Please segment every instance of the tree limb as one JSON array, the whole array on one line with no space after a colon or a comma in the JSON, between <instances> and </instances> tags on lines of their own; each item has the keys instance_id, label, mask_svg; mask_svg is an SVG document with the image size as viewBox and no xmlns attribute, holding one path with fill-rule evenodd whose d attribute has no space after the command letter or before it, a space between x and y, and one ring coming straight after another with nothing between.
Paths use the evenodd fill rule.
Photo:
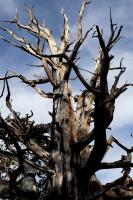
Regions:
<instances>
[{"instance_id":1,"label":"tree limb","mask_svg":"<svg viewBox=\"0 0 133 200\"><path fill-rule=\"evenodd\" d=\"M133 167L133 163L128 162L124 162L120 160L119 161L111 162L113 163L108 163L102 162L99 168L99 170L104 169L109 169L122 168Z\"/></svg>"}]
</instances>

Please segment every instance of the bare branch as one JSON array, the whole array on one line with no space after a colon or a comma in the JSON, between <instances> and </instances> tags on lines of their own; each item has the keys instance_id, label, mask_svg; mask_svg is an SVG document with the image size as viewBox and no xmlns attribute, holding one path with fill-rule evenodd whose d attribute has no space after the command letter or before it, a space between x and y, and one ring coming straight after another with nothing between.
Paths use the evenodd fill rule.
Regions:
<instances>
[{"instance_id":1,"label":"bare branch","mask_svg":"<svg viewBox=\"0 0 133 200\"><path fill-rule=\"evenodd\" d=\"M28 83L28 82L34 85L38 84L42 84L50 82L49 81L49 79L47 78L40 78L39 80L39 78L35 80L27 80L27 85ZM6 76L8 77L0 77L0 80L5 80L8 79L6 80L14 78L19 78L20 75L15 74L17 73L11 72L14 74L10 75Z\"/></svg>"},{"instance_id":2,"label":"bare branch","mask_svg":"<svg viewBox=\"0 0 133 200\"><path fill-rule=\"evenodd\" d=\"M27 53L28 53L34 56L39 59L41 59L41 57L37 52L35 48L29 43L28 42L27 44L25 39L25 44L23 46L19 45L18 45L14 43L9 40L6 39L2 37L0 37L0 39L1 39L7 43L11 44L11 45L20 49L26 52Z\"/></svg>"},{"instance_id":3,"label":"bare branch","mask_svg":"<svg viewBox=\"0 0 133 200\"><path fill-rule=\"evenodd\" d=\"M26 42L27 41L23 38L18 37L14 32L7 28L0 26L0 29L6 32L11 35L12 39L13 38L18 42L25 44Z\"/></svg>"},{"instance_id":4,"label":"bare branch","mask_svg":"<svg viewBox=\"0 0 133 200\"><path fill-rule=\"evenodd\" d=\"M78 41L82 40L82 18L84 13L85 7L87 4L92 3L90 1L84 0L79 13L78 20Z\"/></svg>"},{"instance_id":5,"label":"bare branch","mask_svg":"<svg viewBox=\"0 0 133 200\"><path fill-rule=\"evenodd\" d=\"M121 37L120 36L123 26L120 26L119 30L118 28L118 32L117 29L117 24L113 24L111 10L110 8L110 28L111 30L110 37L107 44L107 49L110 50L111 50L112 47L118 42ZM117 32L116 34L116 30Z\"/></svg>"},{"instance_id":6,"label":"bare branch","mask_svg":"<svg viewBox=\"0 0 133 200\"><path fill-rule=\"evenodd\" d=\"M69 28L70 30L69 21L67 15L65 14L63 9L62 8L61 14L63 15L64 19L64 29L63 34L61 38L61 43L60 50L63 54L65 52L67 48L66 48L68 44L69 40Z\"/></svg>"},{"instance_id":7,"label":"bare branch","mask_svg":"<svg viewBox=\"0 0 133 200\"><path fill-rule=\"evenodd\" d=\"M23 157L23 153L20 146L16 140L13 134L10 130L9 128L1 116L0 117L0 127L3 127L7 132L7 133L11 139L16 149L17 153L16 152L18 159L19 163L18 172L15 176L14 178L13 174L11 174L10 179L10 183L11 185L16 183L16 180L19 174L24 171ZM9 86L7 81L6 79L7 89L8 93L6 99L6 103L8 107L8 108L12 110L12 108L10 102L10 93Z\"/></svg>"},{"instance_id":8,"label":"bare branch","mask_svg":"<svg viewBox=\"0 0 133 200\"><path fill-rule=\"evenodd\" d=\"M96 30L98 35L97 36L99 40L99 43L101 48L104 53L107 52L105 42L102 36L102 34L99 28L99 26L96 26Z\"/></svg>"},{"instance_id":9,"label":"bare branch","mask_svg":"<svg viewBox=\"0 0 133 200\"><path fill-rule=\"evenodd\" d=\"M104 169L109 169L122 168L133 167L133 163L128 162L118 161L119 162L115 161L117 162L107 163L103 163L105 162L101 163L99 170Z\"/></svg>"},{"instance_id":10,"label":"bare branch","mask_svg":"<svg viewBox=\"0 0 133 200\"><path fill-rule=\"evenodd\" d=\"M75 44L69 59L72 63L74 60L75 60L78 53L78 51L80 47L88 35L91 30L92 32L93 26L83 35L82 30L82 18L84 13L85 7L87 4L91 3L90 1L84 0L82 5L81 8L80 13L79 11L78 22L78 29L77 36L77 40L76 44Z\"/></svg>"},{"instance_id":11,"label":"bare branch","mask_svg":"<svg viewBox=\"0 0 133 200\"><path fill-rule=\"evenodd\" d=\"M133 83L125 83L124 85L119 88L117 88L114 94L110 99L111 101L111 99L115 99L119 97L121 94L127 90L129 86L133 86Z\"/></svg>"},{"instance_id":12,"label":"bare branch","mask_svg":"<svg viewBox=\"0 0 133 200\"><path fill-rule=\"evenodd\" d=\"M50 30L47 28L41 25L35 17L33 13L33 11L28 8L26 8L26 10L30 19L30 21L28 25L24 25L19 22L18 19L18 12L17 10L16 17L14 20L10 21L11 20L6 20L2 22L7 22L16 24L19 29L25 30L30 33L33 34L38 38L38 35L40 35L40 37L47 41L49 45L50 50L52 54L56 54L58 53L58 49L54 38Z\"/></svg>"},{"instance_id":13,"label":"bare branch","mask_svg":"<svg viewBox=\"0 0 133 200\"><path fill-rule=\"evenodd\" d=\"M39 170L45 173L54 174L54 171L49 169L46 167L42 167L38 165L31 160L29 160L25 158L23 158L23 162L38 170ZM12 153L8 152L9 151L4 151L0 150L0 156L6 158L4 157L9 158L16 161L17 163L18 161L18 160L17 156Z\"/></svg>"},{"instance_id":14,"label":"bare branch","mask_svg":"<svg viewBox=\"0 0 133 200\"><path fill-rule=\"evenodd\" d=\"M21 75L17 75L14 71L12 75L11 75L0 78L0 80L7 80L13 78L18 78L20 79L25 83L30 86L35 90L38 91L36 92L42 96L42 97L47 98L53 98L54 94L55 95L57 94L50 93L46 93L42 90L37 87L36 88L36 84L47 83L48 81L47 79L45 80L46 79L42 80L43 79L37 80L28 80L27 78L20 74Z\"/></svg>"},{"instance_id":15,"label":"bare branch","mask_svg":"<svg viewBox=\"0 0 133 200\"><path fill-rule=\"evenodd\" d=\"M111 89L111 93L114 92L114 91L116 88L120 78L123 73L125 72L126 68L122 66L124 65L122 65L123 57L120 62L120 68L119 66L120 71L118 75L118 76L115 77L115 79L114 84L113 84Z\"/></svg>"},{"instance_id":16,"label":"bare branch","mask_svg":"<svg viewBox=\"0 0 133 200\"><path fill-rule=\"evenodd\" d=\"M44 58L42 58L42 60L44 68L49 80L54 87L56 84L54 79L53 78L52 73L49 68L48 65L47 60Z\"/></svg>"},{"instance_id":17,"label":"bare branch","mask_svg":"<svg viewBox=\"0 0 133 200\"><path fill-rule=\"evenodd\" d=\"M41 38L46 39L48 41L49 47L51 51L52 54L56 54L58 51L55 40L50 30L47 28L34 21L35 27L34 25L32 26L29 25L25 26L21 24L17 21L17 25L18 27L26 30L30 32L35 34L36 36L38 33L38 29L39 27L40 37L43 37Z\"/></svg>"},{"instance_id":18,"label":"bare branch","mask_svg":"<svg viewBox=\"0 0 133 200\"><path fill-rule=\"evenodd\" d=\"M17 114L13 109L11 103L10 96L10 92L8 84L7 85L8 94L6 98L6 102L7 106L13 115L14 121L10 122L12 121L6 123L2 118L1 116L0 118L3 125L3 126L0 127L4 127L8 134L10 134L9 136L14 138L14 144L17 150L20 155L19 155L21 160L20 160L22 163L22 155L18 148L16 142L17 142L16 138L27 146L35 155L40 156L38 157L44 161L45 161L45 159L49 157L49 153L38 144L37 141L32 138L30 138L27 140L26 141L24 137L23 139L23 135L25 135L25 131L24 126L21 121L18 115ZM14 134L12 136L10 133L10 132ZM7 84L7 79L6 82Z\"/></svg>"},{"instance_id":19,"label":"bare branch","mask_svg":"<svg viewBox=\"0 0 133 200\"><path fill-rule=\"evenodd\" d=\"M88 70L84 69L80 67L77 68L83 71L85 71L93 75L98 75Z\"/></svg>"},{"instance_id":20,"label":"bare branch","mask_svg":"<svg viewBox=\"0 0 133 200\"><path fill-rule=\"evenodd\" d=\"M99 197L104 197L108 199L109 197L109 199L113 198L118 199L125 199L129 197L129 198L133 197L132 178L131 180L131 178L128 174L124 173L122 177L119 178L112 182L106 184L102 189L102 191L100 191L96 193L95 193L89 198L87 199L90 200L94 200L98 198ZM131 185L130 183L131 181Z\"/></svg>"},{"instance_id":21,"label":"bare branch","mask_svg":"<svg viewBox=\"0 0 133 200\"><path fill-rule=\"evenodd\" d=\"M100 46L98 58L96 61L96 69L93 73L86 69L77 66L75 63L79 58L78 54L81 46L90 32L93 28L93 25L84 35L83 31L82 20L86 6L90 1L84 0L78 15L77 32L77 40L71 43L69 40L69 32L70 30L69 19L62 9L62 13L64 20L63 34L61 38L61 44L59 49L51 30L44 25L40 23L34 14L33 9L25 7L28 18L28 24L24 25L19 22L19 14L17 9L15 20L4 20L3 23L9 23L17 26L18 29L32 35L35 40L33 43L11 30L3 26L0 27L3 32L8 34L7 39L1 37L1 39L8 43L41 60L42 65L31 65L37 67L43 67L47 78L42 77L37 75L33 80L29 80L23 75L12 72L7 72L5 76L0 78L4 83L1 98L7 86L6 104L11 113L11 117L7 117L4 121L0 116L0 138L4 143L5 150L11 153L3 152L3 158L5 153L5 158L11 155L11 160L15 159L17 164L24 169L24 165L30 166L40 173L47 174L44 178L46 182L42 185L51 189L49 195L51 191L53 196L56 188L56 197L61 194L60 199L65 191L67 195L65 199L76 198L82 199L86 198L95 199L102 196L104 198L108 192L111 192L119 186L120 192L126 192L124 186L130 186L124 183L128 176L130 169L133 165L131 162L133 148L127 148L112 136L107 137L107 130L113 118L115 107L115 99L126 90L128 86L133 86L133 83L126 83L117 89L120 76L124 73L125 69L121 59L119 68L110 68L110 64L114 56L110 54L110 50L118 41L121 37L122 26L118 27L113 22L110 8L110 34L107 43L103 35L103 30L97 25L92 37L97 37ZM39 124L34 126L34 122L30 118L33 113L23 118L14 110L12 106L10 90L8 81L14 78L18 78L24 83L32 88L43 97L53 99L53 111L48 112L52 118L52 122L49 127L45 127L38 129ZM110 184L105 187L99 182L100 189L90 189L95 184L94 175L99 169L123 168L124 174L121 178ZM103 158L111 146L113 142L126 151L127 155L122 155L120 160L110 163L102 163ZM70 84L71 71L74 70L76 76L85 88L81 95L77 95L74 99L76 103L73 102L72 90ZM119 69L120 71L115 80L110 91L108 85L108 71L115 69ZM43 89L39 88L38 84L49 83L51 83L53 91L45 93ZM92 76L89 82L82 75L81 70L91 73ZM24 150L21 150L21 144L24 145ZM93 122L93 128L90 127L91 122ZM44 134L49 133L49 138ZM49 170L49 166L54 170ZM33 176L37 173L33 171ZM93 145L89 144L93 141ZM2 152L0 149L0 156Z\"/></svg>"},{"instance_id":22,"label":"bare branch","mask_svg":"<svg viewBox=\"0 0 133 200\"><path fill-rule=\"evenodd\" d=\"M129 149L122 144L116 139L113 137L113 141L124 150L128 153L129 153L133 152L133 147L130 149Z\"/></svg>"},{"instance_id":23,"label":"bare branch","mask_svg":"<svg viewBox=\"0 0 133 200\"><path fill-rule=\"evenodd\" d=\"M77 44L75 44L69 59L71 62L74 61L78 53L78 51L80 47L83 43L87 37L88 36L89 32L93 30L93 26L84 34L86 35L82 36L82 38L75 43Z\"/></svg>"},{"instance_id":24,"label":"bare branch","mask_svg":"<svg viewBox=\"0 0 133 200\"><path fill-rule=\"evenodd\" d=\"M84 78L80 72L77 66L73 63L71 63L74 70L76 74L80 80L87 89L94 94L96 94L100 92L96 90L91 87Z\"/></svg>"}]
</instances>

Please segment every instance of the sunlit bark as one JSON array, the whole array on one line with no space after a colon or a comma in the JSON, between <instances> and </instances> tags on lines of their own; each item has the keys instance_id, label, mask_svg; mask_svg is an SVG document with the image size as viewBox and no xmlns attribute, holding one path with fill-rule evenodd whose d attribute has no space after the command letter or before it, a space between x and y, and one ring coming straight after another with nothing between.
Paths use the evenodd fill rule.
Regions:
<instances>
[{"instance_id":1,"label":"sunlit bark","mask_svg":"<svg viewBox=\"0 0 133 200\"><path fill-rule=\"evenodd\" d=\"M15 163L18 168L11 170L1 167L2 174L6 171L7 177L0 182L0 197L6 198L10 198L18 199L18 193L20 192L21 196L30 199L34 194L36 199L61 200L86 200L133 199L133 181L129 175L130 169L133 165L131 161L131 155L133 148L129 149L112 136L109 139L106 133L109 126L113 119L116 98L127 89L128 86L132 86L133 84L127 83L118 88L118 83L121 76L125 71L121 59L119 68L110 68L111 61L114 57L109 52L121 37L122 26L118 27L112 21L111 10L110 13L110 32L108 42L104 41L103 33L98 26L92 26L84 35L82 24L83 13L86 7L90 2L84 0L79 13L77 27L77 36L74 42L70 42L70 30L69 19L62 9L62 14L64 18L64 26L59 47L50 29L39 23L32 10L26 7L26 11L29 17L29 21L28 25L24 25L19 22L19 14L17 10L15 19L10 21L3 21L3 23L8 23L15 24L20 31L25 31L34 36L37 40L35 44L30 43L26 38L20 37L14 32L2 25L0 29L8 34L12 40L0 37L6 42L18 48L40 60L42 62L41 66L44 70L45 77L29 80L24 76L11 71L6 73L4 77L0 77L4 82L4 86L1 96L2 97L6 87L7 91L6 104L12 115L11 117L4 119L0 115L0 139L6 144L6 150L0 149L0 158L5 159L3 162ZM50 114L52 119L50 123L46 125L44 124L36 125L30 120L31 116L28 115L22 119L12 106L10 89L8 81L13 78L17 78L35 90L38 94L44 98L51 98L53 101L53 110ZM79 50L88 35L93 30L93 37L97 37L99 44L99 54L96 60L96 67L89 82L86 80L76 62ZM122 168L123 172L122 177L110 183L103 185L97 178L95 173L99 170L109 169ZM122 156L121 160L110 163L101 162L114 142L128 154L126 156ZM72 71L75 72L77 78L85 88L79 95L73 96L70 76ZM110 70L120 70L110 90L108 87L108 75ZM46 92L38 85L48 83L52 85L52 91ZM40 190L35 178L36 173L40 177L44 175ZM44 43L47 43L50 54L45 54L45 47ZM44 133L48 133L49 137L44 135ZM9 193L8 197L5 194Z\"/></svg>"}]
</instances>

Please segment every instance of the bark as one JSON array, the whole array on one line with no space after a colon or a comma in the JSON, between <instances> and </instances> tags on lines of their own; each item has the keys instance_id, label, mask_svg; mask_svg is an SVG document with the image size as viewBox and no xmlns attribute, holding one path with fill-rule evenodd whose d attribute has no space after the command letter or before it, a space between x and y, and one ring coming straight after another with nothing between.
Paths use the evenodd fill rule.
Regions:
<instances>
[{"instance_id":1,"label":"bark","mask_svg":"<svg viewBox=\"0 0 133 200\"><path fill-rule=\"evenodd\" d=\"M53 186L59 195L65 195L67 199L72 193L72 189L71 185L73 181L72 179L74 178L73 173L73 169L71 165L72 159L73 156L70 148L70 144L71 144L77 140L76 119L73 109L72 104L71 90L69 82L67 80L63 80L66 72L66 66L62 66L61 70L57 70L54 75L56 80L58 81L58 86L54 89L54 93L59 93L62 95L59 97L55 97L53 101L53 110L52 133L52 137L54 148L53 147L52 157L56 174L54 178L54 185Z\"/></svg>"},{"instance_id":2,"label":"bark","mask_svg":"<svg viewBox=\"0 0 133 200\"><path fill-rule=\"evenodd\" d=\"M98 40L100 48L98 57L96 61L96 68L89 83L83 76L76 62L79 50L89 33L94 28L92 27L83 35L82 20L84 11L86 7L90 2L83 0L83 2L78 16L77 37L74 42L70 42L69 33L70 31L69 20L66 14L62 11L64 22L63 34L61 38L61 44L59 48L50 29L39 23L32 10L26 7L26 11L29 17L29 21L28 25L24 25L19 22L17 10L15 19L11 21L4 21L16 25L19 29L27 32L35 37L37 41L34 45L25 38L19 36L11 30L3 26L0 29L10 35L15 42L14 43L8 39L3 38L4 41L18 48L40 60L42 63L40 67L43 67L46 77L29 80L25 77L14 72L7 72L4 77L0 77L4 82L3 90L1 95L2 97L6 87L7 89L6 105L12 114L12 119L3 119L0 115L0 136L6 145L7 150L0 150L0 155L2 159L4 158L14 160L17 164L17 169L9 173L9 168L6 172L10 181L0 181L0 195L7 199L5 193L9 193L9 197L15 199L25 198L29 200L33 197L39 200L43 199L52 200L90 200L131 199L133 196L133 181L129 175L130 169L133 165L131 161L131 155L133 148L129 149L111 136L108 140L107 134L107 130L113 119L116 98L127 89L128 86L132 86L133 84L127 83L118 88L118 82L125 69L122 64L122 59L119 68L120 72L115 79L110 91L108 87L108 74L110 69L110 64L114 56L110 55L110 51L120 38L122 26L118 28L112 21L111 10L110 13L110 34L107 43L103 37L103 33L97 25L93 34ZM22 119L16 111L12 108L10 90L8 80L14 78L18 78L33 89L44 98L53 98L53 110L50 114L53 121L49 124L34 125L34 122L29 121L30 117ZM104 185L96 178L96 171L109 168L123 168L123 173L122 177L110 183ZM102 161L113 142L114 142L127 153L127 156L122 156L121 160L110 163L103 163ZM80 95L72 96L72 90L70 82L71 71L74 71L78 79L83 84L84 88ZM35 174L46 175L41 184L41 193L35 179ZM39 84L44 84L49 83L52 87L52 91L46 92L38 87ZM46 41L50 54L45 54L44 45ZM45 140L44 133L49 132L49 140ZM21 149L23 144L26 149ZM93 129L91 129L91 123L93 123ZM0 169L3 171L3 165Z\"/></svg>"}]
</instances>

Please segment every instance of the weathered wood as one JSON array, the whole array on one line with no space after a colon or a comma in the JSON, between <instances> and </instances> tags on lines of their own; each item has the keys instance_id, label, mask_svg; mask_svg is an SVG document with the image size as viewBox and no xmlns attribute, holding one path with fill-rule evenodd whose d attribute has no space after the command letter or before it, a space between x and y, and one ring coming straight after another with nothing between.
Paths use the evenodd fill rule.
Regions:
<instances>
[{"instance_id":1,"label":"weathered wood","mask_svg":"<svg viewBox=\"0 0 133 200\"><path fill-rule=\"evenodd\" d=\"M60 47L58 47L57 43L50 29L39 23L32 10L26 7L26 11L28 15L29 21L28 25L24 25L19 22L18 10L15 19L11 21L4 21L15 25L22 31L24 30L34 36L37 40L33 46L26 38L20 37L13 31L3 26L0 29L10 35L13 41L3 38L4 41L18 48L40 60L46 76L44 79L37 76L35 80L28 80L25 76L16 74L15 72L7 72L5 77L0 77L4 84L1 96L2 97L6 87L7 89L6 105L12 114L12 119L10 116L6 119L0 118L0 138L5 144L7 149L1 150L0 153L1 159L5 159L5 164L8 160L10 167L13 161L16 162L17 169L10 170L6 167L5 171L9 181L3 182L3 187L0 181L0 196L4 193L8 192L10 198L18 199L18 192L27 199L31 199L32 195L35 195L35 199L60 200L88 200L131 199L133 196L133 181L129 175L130 171L130 167L133 167L133 163L131 163L131 154L133 150L126 147L113 137L108 138L106 131L113 119L116 98L127 89L128 86L133 86L133 83L127 83L117 89L118 82L125 69L122 64L122 59L119 66L120 71L116 78L109 92L107 77L110 69L110 63L114 56L110 55L110 51L120 38L122 26L117 30L116 25L112 21L111 10L110 13L110 34L106 44L102 31L97 25L92 37L97 37L100 46L98 58L96 60L96 67L90 81L86 80L76 62L79 50L89 33L93 30L93 26L83 35L82 20L86 5L91 2L84 0L83 1L78 17L77 37L74 42L70 42L70 30L69 19L62 9L64 24ZM8 80L13 78L18 78L33 89L44 98L53 98L53 103L52 112L48 112L52 118L52 122L48 126L44 125L34 125L29 116L23 118L12 108L10 90ZM123 168L123 173L122 177L110 183L103 185L97 178L95 174L99 169ZM123 156L121 160L111 163L103 163L102 161L105 155L109 150L113 142L114 142L127 152L127 156ZM82 84L84 88L82 93L73 97L70 78L70 74L74 71L78 79ZM52 91L46 93L43 89L38 87L38 84L51 83ZM35 179L35 174L39 174L39 178L43 180L40 188ZM47 43L50 54L45 54L44 43ZM49 133L48 137L43 133ZM3 174L3 165L1 168Z\"/></svg>"}]
</instances>

